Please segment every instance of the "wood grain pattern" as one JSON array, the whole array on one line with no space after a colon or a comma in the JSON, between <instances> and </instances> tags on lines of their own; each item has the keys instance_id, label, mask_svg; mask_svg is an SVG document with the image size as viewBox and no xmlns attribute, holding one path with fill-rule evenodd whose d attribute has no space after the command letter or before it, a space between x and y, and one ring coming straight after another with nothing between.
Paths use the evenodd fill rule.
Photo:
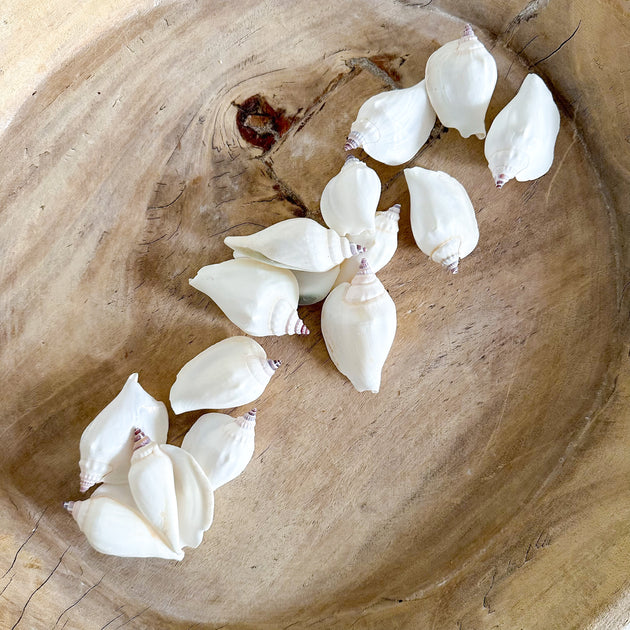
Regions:
<instances>
[{"instance_id":1,"label":"wood grain pattern","mask_svg":"<svg viewBox=\"0 0 630 630\"><path fill-rule=\"evenodd\" d=\"M0 12L4 51L0 85L0 313L4 453L0 460L0 626L10 628L505 628L618 628L627 622L630 497L627 493L630 383L627 361L628 175L627 56L618 56L630 32L624 2L410 2L225 2L43 3L9 1ZM199 267L231 256L222 239L299 215L319 219L320 191L343 164L343 141L359 105L373 93L418 82L430 52L457 35L469 19L497 60L500 78L487 118L489 122L512 97L528 71L539 72L552 87L564 113L553 168L540 180L495 189L479 142L437 125L428 144L411 163L449 172L466 186L478 214L481 242L452 278L420 254L410 233L408 192L400 169L368 161L384 182L380 208L402 203L398 253L379 275L397 305L399 328L378 396L360 394L333 368L319 329L320 304L301 309L310 337L260 339L269 356L284 362L259 402L256 455L243 475L216 492L216 518L202 545L180 563L106 557L92 550L60 504L78 496L78 443L81 431L136 370L145 389L164 402L179 367L209 345L238 331L210 300L187 284ZM177 445L198 413L171 415L169 440Z\"/></svg>"}]
</instances>

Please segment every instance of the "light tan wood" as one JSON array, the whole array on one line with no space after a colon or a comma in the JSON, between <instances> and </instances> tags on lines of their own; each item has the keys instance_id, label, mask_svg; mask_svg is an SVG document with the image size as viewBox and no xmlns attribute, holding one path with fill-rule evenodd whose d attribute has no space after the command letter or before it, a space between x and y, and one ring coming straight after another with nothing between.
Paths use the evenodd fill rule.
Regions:
<instances>
[{"instance_id":1,"label":"light tan wood","mask_svg":"<svg viewBox=\"0 0 630 630\"><path fill-rule=\"evenodd\" d=\"M21 2L9 0L0 12L3 53L0 68L0 278L2 399L0 513L0 626L8 628L470 628L620 628L628 620L630 536L627 310L630 132L627 99L630 78L628 9L623 2L408 1L238 2ZM294 215L317 218L320 191L343 162L343 141L360 103L373 93L418 82L430 52L458 35L467 19L498 61L499 79L487 122L511 99L528 70L543 75L561 106L562 120L553 169L540 180L494 188L480 142L438 127L413 164L444 170L465 184L478 214L481 240L451 278L416 249L409 225L409 200L401 169L370 163L384 181L380 209L402 202L399 251L379 276L397 304L398 331L378 395L358 394L329 361L319 327L320 304L300 309L311 336L261 339L268 355L284 362L259 402L256 454L244 474L216 492L215 523L182 563L107 557L92 550L60 504L78 494L78 443L82 430L136 370L146 391L165 402L178 369L202 349L238 331L210 300L187 284L199 267L229 258L224 235L246 234ZM253 136L273 109L280 124L268 149L252 145ZM197 414L171 415L169 440L177 445Z\"/></svg>"}]
</instances>

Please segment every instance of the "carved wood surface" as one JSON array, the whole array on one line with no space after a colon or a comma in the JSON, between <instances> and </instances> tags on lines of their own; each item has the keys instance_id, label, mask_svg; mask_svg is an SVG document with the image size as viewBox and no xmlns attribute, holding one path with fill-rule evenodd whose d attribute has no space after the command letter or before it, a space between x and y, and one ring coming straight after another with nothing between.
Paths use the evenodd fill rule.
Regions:
<instances>
[{"instance_id":1,"label":"carved wood surface","mask_svg":"<svg viewBox=\"0 0 630 630\"><path fill-rule=\"evenodd\" d=\"M13 628L527 628L618 628L627 622L630 536L627 309L629 154L628 79L628 11L623 2L408 1L238 2L22 2L10 0L0 9L0 280L3 455L0 459L0 627ZM299 309L311 336L259 339L269 356L284 361L260 400L255 457L241 477L216 491L215 521L200 547L178 562L107 557L92 550L60 502L78 498L78 441L84 426L118 393L128 375L137 370L144 389L164 402L180 366L211 344L239 332L209 299L187 284L201 266L230 258L225 235L247 234L286 218L305 215L319 221L320 191L343 164L343 141L361 103L374 93L419 82L428 56L443 43L458 37L467 20L498 61L499 80L486 121L487 125L515 93L528 71L543 75L561 107L562 119L553 168L541 179L495 189L483 155L483 143L437 124L428 143L410 164L448 172L465 186L477 211L481 243L451 278L416 248L409 224L409 198L401 168L381 165L359 153L382 177L381 210L401 202L399 250L379 276L397 305L398 329L379 395L358 394L329 360L319 326L320 304ZM168 440L177 445L199 413L172 414Z\"/></svg>"}]
</instances>

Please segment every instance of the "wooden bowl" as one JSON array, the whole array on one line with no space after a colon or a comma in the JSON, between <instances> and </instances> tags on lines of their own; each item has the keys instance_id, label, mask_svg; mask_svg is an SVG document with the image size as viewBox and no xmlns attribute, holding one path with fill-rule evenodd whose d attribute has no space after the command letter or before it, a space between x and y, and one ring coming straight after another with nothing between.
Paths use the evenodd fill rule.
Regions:
<instances>
[{"instance_id":1,"label":"wooden bowl","mask_svg":"<svg viewBox=\"0 0 630 630\"><path fill-rule=\"evenodd\" d=\"M628 263L630 128L628 113L630 22L621 1L568 2L355 0L272 2L101 0L7 1L0 14L3 53L0 69L0 186L3 404L0 506L0 624L4 628L307 628L311 629L422 628L621 628L627 620L630 552L628 310ZM419 82L428 56L444 42L457 38L468 21L498 62L499 78L486 123L512 98L527 72L540 74L552 90L563 115L552 169L538 180L495 189L479 141L440 127L412 163L449 172L466 187L477 212L481 236L478 247L451 277L418 250L410 233L408 195L401 167L386 167L366 158L384 183L379 209L402 203L398 253L379 276L397 305L398 329L379 395L359 394L331 363L319 329L320 304L300 309L311 335L259 339L269 356L284 362L259 401L256 455L242 476L216 491L215 521L199 548L188 550L183 562L108 557L93 550L61 505L64 499L78 499L78 442L85 425L118 393L129 374L138 371L145 390L164 402L180 366L208 346L240 331L188 281L201 266L230 258L225 235L247 234L292 216L320 219L318 204L322 189L344 162L343 141L361 103L373 93ZM178 445L198 413L172 414L168 441Z\"/></svg>"}]
</instances>

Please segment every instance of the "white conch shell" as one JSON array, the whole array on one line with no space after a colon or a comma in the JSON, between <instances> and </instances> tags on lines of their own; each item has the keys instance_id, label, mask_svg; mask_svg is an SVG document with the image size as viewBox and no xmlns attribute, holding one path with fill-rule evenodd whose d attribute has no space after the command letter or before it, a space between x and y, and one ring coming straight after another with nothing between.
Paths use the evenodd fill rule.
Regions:
<instances>
[{"instance_id":1,"label":"white conch shell","mask_svg":"<svg viewBox=\"0 0 630 630\"><path fill-rule=\"evenodd\" d=\"M161 451L169 457L173 467L175 492L179 527L179 547L196 547L201 543L203 534L212 524L214 505L213 493L208 478L195 459L189 452L175 446L163 443L160 447ZM102 496L107 496L137 513L139 509L131 493L129 484L112 484L104 483L97 488L92 495L92 499Z\"/></svg>"},{"instance_id":2,"label":"white conch shell","mask_svg":"<svg viewBox=\"0 0 630 630\"><path fill-rule=\"evenodd\" d=\"M169 457L163 451L160 446L148 438L140 429L136 429L134 450L128 475L130 491L139 510L149 524L161 535L168 546L175 551L181 550L179 534L179 522L175 490L173 466Z\"/></svg>"},{"instance_id":3,"label":"white conch shell","mask_svg":"<svg viewBox=\"0 0 630 630\"><path fill-rule=\"evenodd\" d=\"M381 193L381 182L376 172L354 156L348 155L344 164L339 173L328 182L321 195L320 206L322 217L327 226L342 236L347 236L351 241L355 241L361 234L366 232L372 234L375 228L374 219Z\"/></svg>"},{"instance_id":4,"label":"white conch shell","mask_svg":"<svg viewBox=\"0 0 630 630\"><path fill-rule=\"evenodd\" d=\"M236 252L272 265L294 270L318 272L328 271L343 260L363 250L346 238L308 218L295 218L282 221L249 236L230 236L225 238L224 243Z\"/></svg>"},{"instance_id":5,"label":"white conch shell","mask_svg":"<svg viewBox=\"0 0 630 630\"><path fill-rule=\"evenodd\" d=\"M404 170L410 194L410 212L413 235L418 247L433 260L440 263L453 273L457 273L459 261L473 251L478 242L479 232L474 209L466 190L456 179L440 171L433 171L419 167L412 167Z\"/></svg>"},{"instance_id":6,"label":"white conch shell","mask_svg":"<svg viewBox=\"0 0 630 630\"><path fill-rule=\"evenodd\" d=\"M560 117L558 109L549 90L541 78L534 74L527 74L517 94L496 117L492 123L485 141L484 152L497 188L501 188L510 179L515 178L519 181L533 180L545 174L550 168L553 162L555 142L559 131Z\"/></svg>"},{"instance_id":7,"label":"white conch shell","mask_svg":"<svg viewBox=\"0 0 630 630\"><path fill-rule=\"evenodd\" d=\"M416 154L428 139L436 119L436 114L429 101L424 80L411 87L380 93L369 98L360 108L344 147L346 151L362 147L368 155L380 162L390 165L398 165L408 161Z\"/></svg>"},{"instance_id":8,"label":"white conch shell","mask_svg":"<svg viewBox=\"0 0 630 630\"><path fill-rule=\"evenodd\" d=\"M194 457L184 449L168 444L163 444L160 449L170 458L173 468L179 528L179 542L181 546L196 548L202 541L203 534L212 524L214 508L213 490L208 478Z\"/></svg>"},{"instance_id":9,"label":"white conch shell","mask_svg":"<svg viewBox=\"0 0 630 630\"><path fill-rule=\"evenodd\" d=\"M101 553L124 557L154 557L180 560L185 556L181 550L175 551L165 544L163 539L133 507L106 494L99 495L95 492L91 498L84 501L68 502L63 504L71 514L92 547Z\"/></svg>"},{"instance_id":10,"label":"white conch shell","mask_svg":"<svg viewBox=\"0 0 630 630\"><path fill-rule=\"evenodd\" d=\"M471 28L468 24L461 39L448 42L433 53L428 59L425 71L426 89L431 103L439 119L444 126L456 128L465 139L474 134L481 140L486 136L485 125L485 115L497 81L497 68L495 60L474 34Z\"/></svg>"},{"instance_id":11,"label":"white conch shell","mask_svg":"<svg viewBox=\"0 0 630 630\"><path fill-rule=\"evenodd\" d=\"M338 265L327 271L323 272L314 272L292 271L298 283L299 289L298 305L309 305L314 304L324 299L328 294L332 288L339 273L340 266ZM353 257L344 261L344 263L355 258Z\"/></svg>"},{"instance_id":12,"label":"white conch shell","mask_svg":"<svg viewBox=\"0 0 630 630\"><path fill-rule=\"evenodd\" d=\"M138 383L138 374L134 373L127 380L122 390L96 417L86 428L81 436L80 445L81 492L84 492L93 485L106 479L108 483L126 483L133 444L133 428L141 424L148 430L157 442L166 442L168 428L168 415L165 405L148 394Z\"/></svg>"},{"instance_id":13,"label":"white conch shell","mask_svg":"<svg viewBox=\"0 0 630 630\"><path fill-rule=\"evenodd\" d=\"M234 419L224 414L216 413L205 414L197 420L186 434L182 443L182 448L188 451L197 461L207 476L213 489L218 488L241 474L253 456L254 447L256 408L241 417Z\"/></svg>"},{"instance_id":14,"label":"white conch shell","mask_svg":"<svg viewBox=\"0 0 630 630\"><path fill-rule=\"evenodd\" d=\"M278 268L249 258L239 258L203 267L189 283L212 298L230 320L242 330L251 336L309 334L309 331L297 314L299 291L298 283L290 270Z\"/></svg>"},{"instance_id":15,"label":"white conch shell","mask_svg":"<svg viewBox=\"0 0 630 630\"><path fill-rule=\"evenodd\" d=\"M184 365L179 372L170 392L171 407L177 414L192 410L203 409L228 409L249 403L261 396L271 377L281 362L268 360L264 350L255 340L242 336L234 336L221 341L209 347Z\"/></svg>"},{"instance_id":16,"label":"white conch shell","mask_svg":"<svg viewBox=\"0 0 630 630\"><path fill-rule=\"evenodd\" d=\"M371 271L364 257L359 271L350 284L344 283L335 288L324 301L321 317L321 330L331 359L339 371L347 377L358 392L367 391L378 393L380 386L382 369L391 348L396 333L396 309L393 301L382 284Z\"/></svg>"},{"instance_id":17,"label":"white conch shell","mask_svg":"<svg viewBox=\"0 0 630 630\"><path fill-rule=\"evenodd\" d=\"M368 248L364 255L357 255L344 261L340 266L340 270L334 284L335 287L344 282L350 282L359 270L361 259L366 258L372 271L376 273L386 265L392 258L397 248L398 225L400 216L400 204L395 204L386 211L376 212L374 238L360 243Z\"/></svg>"}]
</instances>

